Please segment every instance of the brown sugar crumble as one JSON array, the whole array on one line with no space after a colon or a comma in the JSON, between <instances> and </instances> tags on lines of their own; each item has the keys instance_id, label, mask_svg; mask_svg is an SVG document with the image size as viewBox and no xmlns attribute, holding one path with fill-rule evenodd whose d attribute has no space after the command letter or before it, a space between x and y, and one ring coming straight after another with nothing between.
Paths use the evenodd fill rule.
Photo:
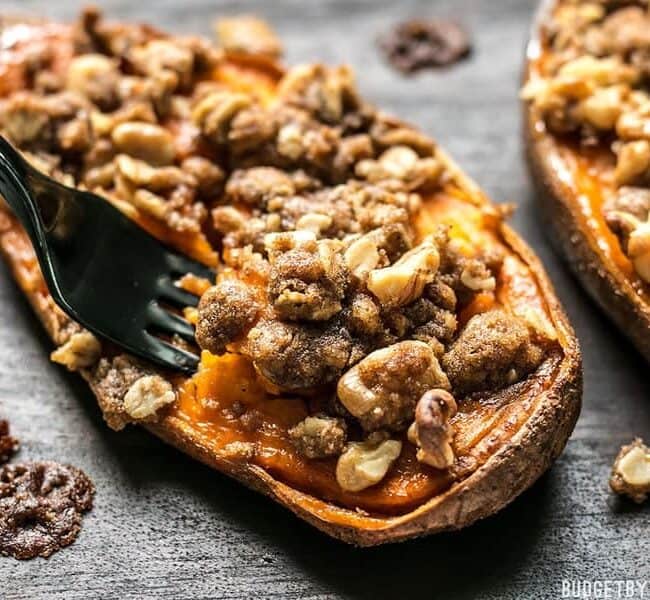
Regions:
<instances>
[{"instance_id":1,"label":"brown sugar crumble","mask_svg":"<svg viewBox=\"0 0 650 600\"><path fill-rule=\"evenodd\" d=\"M389 31L381 36L378 43L380 48L391 65L401 72L408 74L424 69L448 66L468 56L471 51L471 44L467 32L457 22L435 18L433 19L414 19L397 24Z\"/></svg>"},{"instance_id":2,"label":"brown sugar crumble","mask_svg":"<svg viewBox=\"0 0 650 600\"><path fill-rule=\"evenodd\" d=\"M79 534L83 512L91 510L95 488L89 478L78 468L49 461L5 465L0 468L0 555L11 556L17 559L30 559L38 556L45 557L72 543Z\"/></svg>"}]
</instances>

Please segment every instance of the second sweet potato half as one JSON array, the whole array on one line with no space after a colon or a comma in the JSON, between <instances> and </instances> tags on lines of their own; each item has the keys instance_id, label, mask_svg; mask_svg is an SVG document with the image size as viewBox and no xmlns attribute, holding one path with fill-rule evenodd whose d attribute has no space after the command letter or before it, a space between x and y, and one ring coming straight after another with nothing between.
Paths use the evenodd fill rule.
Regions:
<instances>
[{"instance_id":1,"label":"second sweet potato half","mask_svg":"<svg viewBox=\"0 0 650 600\"><path fill-rule=\"evenodd\" d=\"M523 90L526 140L530 165L540 191L540 205L547 216L554 239L585 288L645 357L650 360L650 139L650 99L648 83L650 79L650 19L647 2L597 2L551 0L543 3L532 31Z\"/></svg>"},{"instance_id":2,"label":"second sweet potato half","mask_svg":"<svg viewBox=\"0 0 650 600\"><path fill-rule=\"evenodd\" d=\"M3 132L31 161L65 183L94 190L163 241L216 268L214 282L186 277L178 284L203 296L198 309L184 311L196 327L202 358L198 373L188 378L164 372L124 354L71 322L51 300L24 232L8 212L0 213L0 246L18 282L57 346L52 357L87 379L111 428L137 423L196 458L262 492L324 532L356 545L373 545L461 527L498 511L534 482L561 452L577 419L581 396L581 364L578 343L537 257L504 222L504 215L434 142L409 125L383 114L359 96L349 68L306 65L286 69L277 61L278 43L260 21L225 22L220 46L198 37L173 37L145 26L108 23L91 10L73 24L25 23L3 25L0 73L0 123Z\"/></svg>"}]
</instances>

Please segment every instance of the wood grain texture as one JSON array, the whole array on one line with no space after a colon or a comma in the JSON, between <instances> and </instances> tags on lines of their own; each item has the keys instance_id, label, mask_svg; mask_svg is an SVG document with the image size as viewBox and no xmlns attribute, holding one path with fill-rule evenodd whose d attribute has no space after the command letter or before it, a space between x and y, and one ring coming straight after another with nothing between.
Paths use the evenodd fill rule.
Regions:
<instances>
[{"instance_id":1,"label":"wood grain texture","mask_svg":"<svg viewBox=\"0 0 650 600\"><path fill-rule=\"evenodd\" d=\"M583 412L567 449L551 471L504 512L466 530L393 546L358 550L326 538L264 498L194 462L137 428L114 434L104 425L92 395L80 380L47 361L50 345L4 268L0 269L0 412L7 414L23 444L20 459L52 458L81 466L97 484L96 508L86 519L77 543L48 559L21 563L0 557L0 599L177 598L423 598L542 599L559 597L562 578L650 578L650 504L639 509L613 499L606 485L609 469L620 445L638 434L650 439L650 381L648 367L590 302L549 247L541 229L521 151L517 89L527 31L534 6L533 0L378 0L230 0L106 0L101 4L112 17L149 21L177 32L209 32L209 23L217 14L259 13L270 19L285 41L288 63L317 60L349 63L357 70L361 91L375 103L415 123L437 139L496 200L520 203L513 223L543 259L583 343L586 385ZM391 71L376 54L375 37L397 19L430 14L458 17L471 29L475 43L474 57L450 70L406 79ZM82 3L78 1L3 0L1 10L39 13L55 18L72 18Z\"/></svg>"}]
</instances>

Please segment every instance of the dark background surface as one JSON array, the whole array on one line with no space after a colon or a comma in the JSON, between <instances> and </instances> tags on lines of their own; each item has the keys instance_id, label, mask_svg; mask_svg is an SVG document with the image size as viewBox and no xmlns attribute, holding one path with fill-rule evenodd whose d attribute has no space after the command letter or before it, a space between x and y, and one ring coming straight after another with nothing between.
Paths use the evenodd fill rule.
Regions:
<instances>
[{"instance_id":1,"label":"dark background surface","mask_svg":"<svg viewBox=\"0 0 650 600\"><path fill-rule=\"evenodd\" d=\"M640 434L650 439L650 383L648 368L621 335L600 315L550 249L533 203L533 192L522 161L517 94L524 45L535 2L531 0L364 1L360 0L277 1L157 0L113 0L102 4L111 17L145 20L178 32L209 32L209 24L217 15L256 12L268 18L283 38L289 63L304 61L348 62L357 70L360 89L373 102L414 123L436 138L497 201L513 201L521 205L512 222L544 260L583 345L586 386L582 416L563 456L535 486L498 515L460 532L375 549L354 549L325 537L270 501L191 460L136 427L117 434L105 427L93 397L81 380L48 361L51 345L3 267L0 271L0 410L10 418L14 432L22 440L21 459L54 459L79 465L97 485L96 505L75 544L45 560L22 562L0 557L0 598L273 598L560 598L562 579L650 579L650 504L640 509L612 498L606 486L610 465L621 444ZM403 78L384 65L375 48L375 37L398 19L425 15L457 16L471 30L475 44L474 57L448 71ZM59 18L72 18L82 3L74 1L2 0L2 11L29 11Z\"/></svg>"}]
</instances>

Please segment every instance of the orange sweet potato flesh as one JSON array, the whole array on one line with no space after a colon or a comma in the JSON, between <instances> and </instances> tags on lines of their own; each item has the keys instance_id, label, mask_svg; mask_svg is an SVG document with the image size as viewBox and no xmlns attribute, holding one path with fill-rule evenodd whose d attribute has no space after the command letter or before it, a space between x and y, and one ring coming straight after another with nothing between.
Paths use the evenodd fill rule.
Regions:
<instances>
[{"instance_id":1,"label":"orange sweet potato flesh","mask_svg":"<svg viewBox=\"0 0 650 600\"><path fill-rule=\"evenodd\" d=\"M581 393L581 361L577 341L538 259L504 222L501 214L451 160L442 155L451 175L443 190L424 198L415 229L422 238L444 222L450 226L450 234L479 246L497 245L507 254L495 291L478 295L459 317L462 323L475 314L501 305L519 314L532 311L542 327L556 339L552 350L540 369L526 380L499 392L471 400L459 400L459 412L453 419L455 434L453 445L461 476L454 481L447 472L417 462L412 444L405 442L402 454L382 482L358 493L343 492L335 478L335 459L308 460L300 456L288 441L287 430L309 414L307 400L268 394L246 358L231 353L217 358L204 351L199 372L189 379L175 381L179 398L158 423L146 426L157 435L200 460L266 494L330 535L358 545L374 545L447 529L460 528L499 510L535 481L564 447L579 412ZM56 333L56 315L27 237L13 217L0 210L0 248L18 282L51 335ZM226 56L211 76L232 89L259 94L263 102L271 100L283 69L269 60ZM136 213L133 217L155 235L207 264L218 265L217 256L202 235L185 239ZM32 43L47 43L59 48L61 69L65 69L70 30L62 26L45 25L22 29L23 38L13 52ZM0 96L21 88L21 73L12 66L19 57L0 60ZM251 432L243 429L240 420L229 417L227 408L238 402L258 412L263 426ZM234 457L226 451L231 442L255 442L258 450L250 461ZM168 123L169 130L184 142L182 124Z\"/></svg>"}]
</instances>

